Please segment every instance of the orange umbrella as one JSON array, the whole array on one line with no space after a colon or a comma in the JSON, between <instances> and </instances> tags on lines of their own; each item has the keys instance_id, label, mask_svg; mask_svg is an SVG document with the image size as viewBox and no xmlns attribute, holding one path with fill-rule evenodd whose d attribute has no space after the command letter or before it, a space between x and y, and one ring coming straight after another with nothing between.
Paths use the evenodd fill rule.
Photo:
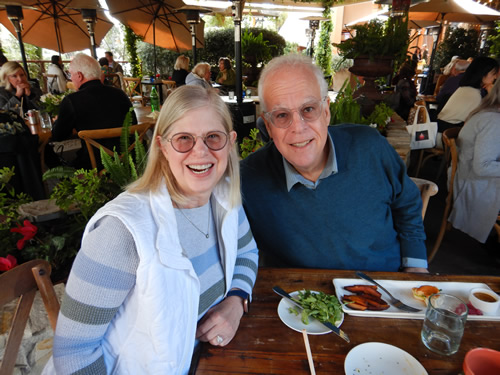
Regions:
<instances>
[{"instance_id":1,"label":"orange umbrella","mask_svg":"<svg viewBox=\"0 0 500 375\"><path fill-rule=\"evenodd\" d=\"M187 51L192 48L191 34L191 30L184 14L174 11L178 8L180 8L185 4L180 0L106 0L110 11L111 15L119 20L124 24L128 26L138 35L142 36L144 41L176 52ZM202 20L200 26L196 28L196 47L203 47L204 39L203 35L204 23ZM155 73L156 71L156 60L155 62Z\"/></svg>"},{"instance_id":2,"label":"orange umbrella","mask_svg":"<svg viewBox=\"0 0 500 375\"><path fill-rule=\"evenodd\" d=\"M23 9L24 18L21 22L23 26L21 34L23 41L39 47L50 49L64 53L83 50L92 47L88 27L82 16L82 9L97 9L97 19L94 28L95 43L99 44L103 38L113 25L99 8L97 0L20 0L18 5L29 6ZM11 33L16 34L13 24L8 20L6 9L0 9L0 21Z\"/></svg>"}]
</instances>

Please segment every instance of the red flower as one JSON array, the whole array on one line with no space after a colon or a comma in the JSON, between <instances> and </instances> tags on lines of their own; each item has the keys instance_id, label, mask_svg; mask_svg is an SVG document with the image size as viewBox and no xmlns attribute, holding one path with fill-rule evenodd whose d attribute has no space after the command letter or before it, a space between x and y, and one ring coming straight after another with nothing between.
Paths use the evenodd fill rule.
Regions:
<instances>
[{"instance_id":1,"label":"red flower","mask_svg":"<svg viewBox=\"0 0 500 375\"><path fill-rule=\"evenodd\" d=\"M19 224L17 228L11 228L10 231L20 233L24 237L18 241L17 244L17 248L20 250L24 248L25 244L25 242L30 240L33 239L37 232L37 227L28 220L23 221L24 226L22 228Z\"/></svg>"},{"instance_id":2,"label":"red flower","mask_svg":"<svg viewBox=\"0 0 500 375\"><path fill-rule=\"evenodd\" d=\"M7 271L13 268L17 265L17 259L13 256L11 255L7 255L7 257L0 257L0 271Z\"/></svg>"}]
</instances>

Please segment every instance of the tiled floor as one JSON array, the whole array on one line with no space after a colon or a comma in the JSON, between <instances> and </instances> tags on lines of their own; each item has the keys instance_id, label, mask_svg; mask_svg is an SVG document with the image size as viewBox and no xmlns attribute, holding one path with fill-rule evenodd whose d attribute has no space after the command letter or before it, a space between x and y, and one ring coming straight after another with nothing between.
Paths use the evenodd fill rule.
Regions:
<instances>
[{"instance_id":1,"label":"tiled floor","mask_svg":"<svg viewBox=\"0 0 500 375\"><path fill-rule=\"evenodd\" d=\"M455 229L447 231L442 242L439 250L434 259L429 266L430 273L485 275L495 275L500 276L500 245L493 242L492 246L487 247L463 233ZM446 193L447 194L445 173L443 173L437 181L440 190L436 196L430 198L429 204L424 223L427 236L427 245L428 253L432 249L440 227L445 204ZM419 177L428 179L436 182L436 176L440 161L436 159L427 162ZM409 174L412 175L412 168L410 167Z\"/></svg>"}]
</instances>

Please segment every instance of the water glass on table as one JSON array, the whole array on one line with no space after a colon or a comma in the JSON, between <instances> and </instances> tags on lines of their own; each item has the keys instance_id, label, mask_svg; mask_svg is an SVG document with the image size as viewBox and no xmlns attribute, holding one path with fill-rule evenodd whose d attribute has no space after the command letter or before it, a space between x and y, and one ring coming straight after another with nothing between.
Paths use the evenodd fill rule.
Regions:
<instances>
[{"instance_id":1,"label":"water glass on table","mask_svg":"<svg viewBox=\"0 0 500 375\"><path fill-rule=\"evenodd\" d=\"M40 115L40 120L42 129L47 129L51 130L52 128L52 122L50 114L46 112L41 112Z\"/></svg>"},{"instance_id":2,"label":"water glass on table","mask_svg":"<svg viewBox=\"0 0 500 375\"><path fill-rule=\"evenodd\" d=\"M432 351L444 355L450 355L454 354L458 351L463 334L468 313L468 307L463 301L456 297L443 293L439 293L430 296L428 300L428 304L421 333L422 340L425 346Z\"/></svg>"}]
</instances>

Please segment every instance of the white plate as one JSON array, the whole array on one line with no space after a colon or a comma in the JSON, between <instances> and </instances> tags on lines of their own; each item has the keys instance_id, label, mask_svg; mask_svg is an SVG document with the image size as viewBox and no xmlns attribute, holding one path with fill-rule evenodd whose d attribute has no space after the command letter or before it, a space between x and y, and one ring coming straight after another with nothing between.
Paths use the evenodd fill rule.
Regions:
<instances>
[{"instance_id":1,"label":"white plate","mask_svg":"<svg viewBox=\"0 0 500 375\"><path fill-rule=\"evenodd\" d=\"M283 297L278 306L278 314L283 323L292 329L298 332L302 332L303 329L306 329L307 333L313 335L317 335L326 334L332 331L318 321L312 318L309 319L309 324L307 325L303 324L301 320L301 314L296 315L289 312L289 307L296 307L290 302ZM335 322L335 326L340 327L344 319L344 314L343 312L339 321ZM299 292L296 291L289 294L293 297L297 296ZM310 291L313 293L319 293L316 291Z\"/></svg>"},{"instance_id":2,"label":"white plate","mask_svg":"<svg viewBox=\"0 0 500 375\"><path fill-rule=\"evenodd\" d=\"M442 292L461 298L465 303L469 302L470 291L475 288L486 288L491 290L485 283L451 282L417 281L389 280L375 280L380 284L386 288L395 298L400 299L403 303L422 310L419 312L413 313L400 310L392 306L388 310L378 311L365 310L363 311L350 309L343 304L343 311L349 315L365 317L399 318L414 319L423 319L425 314L426 306L424 302L415 299L412 294L412 288L424 285L432 285L438 288ZM340 301L344 294L354 294L344 289L344 286L355 285L373 285L368 282L361 279L339 279L335 278L333 282L336 294ZM500 308L494 315L468 315L468 321L478 320L500 321ZM389 298L379 287L378 291L382 294L382 299L389 303Z\"/></svg>"},{"instance_id":3,"label":"white plate","mask_svg":"<svg viewBox=\"0 0 500 375\"><path fill-rule=\"evenodd\" d=\"M359 375L368 374L372 375L376 374L393 375L426 375L428 374L424 367L412 356L404 350L388 344L375 342L369 342L357 346L350 350L344 362L345 375Z\"/></svg>"}]
</instances>

